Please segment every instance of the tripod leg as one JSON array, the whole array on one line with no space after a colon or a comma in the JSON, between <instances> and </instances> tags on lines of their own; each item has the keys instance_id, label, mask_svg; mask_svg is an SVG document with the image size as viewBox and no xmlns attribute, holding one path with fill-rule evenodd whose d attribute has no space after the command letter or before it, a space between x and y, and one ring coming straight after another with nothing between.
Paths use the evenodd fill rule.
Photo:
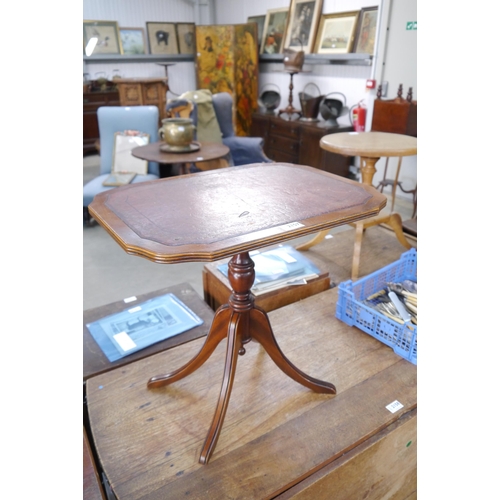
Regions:
<instances>
[{"instance_id":1,"label":"tripod leg","mask_svg":"<svg viewBox=\"0 0 500 500\"><path fill-rule=\"evenodd\" d=\"M364 226L362 222L358 222L360 223L356 223L355 242L354 246L353 255L351 275L351 280L356 280L359 275L359 270L361 250L362 240L363 238Z\"/></svg>"},{"instance_id":2,"label":"tripod leg","mask_svg":"<svg viewBox=\"0 0 500 500\"><path fill-rule=\"evenodd\" d=\"M398 240L405 248L410 249L412 248L411 244L407 240L403 232L401 216L397 213L391 213L387 220L387 223L393 230Z\"/></svg>"},{"instance_id":3,"label":"tripod leg","mask_svg":"<svg viewBox=\"0 0 500 500\"><path fill-rule=\"evenodd\" d=\"M228 329L226 355L223 380L219 397L212 423L203 446L199 461L202 464L207 464L212 454L217 442L223 424L229 401L235 374L237 362L238 352L241 346L241 339L239 333L239 328L241 325L242 316L237 313L232 313L229 323Z\"/></svg>"},{"instance_id":4,"label":"tripod leg","mask_svg":"<svg viewBox=\"0 0 500 500\"><path fill-rule=\"evenodd\" d=\"M397 168L394 180L393 181L392 192L391 213L394 211L394 207L396 196L396 191L398 186L398 182L401 165L402 161L402 157L399 157Z\"/></svg>"},{"instance_id":5,"label":"tripod leg","mask_svg":"<svg viewBox=\"0 0 500 500\"><path fill-rule=\"evenodd\" d=\"M323 230L318 233L309 241L301 244L296 247L297 250L302 251L308 250L308 249L324 240L326 236L329 232L331 230L327 229L329 230Z\"/></svg>"},{"instance_id":6,"label":"tripod leg","mask_svg":"<svg viewBox=\"0 0 500 500\"><path fill-rule=\"evenodd\" d=\"M288 360L281 350L277 342L273 332L267 315L265 311L256 306L250 313L250 333L253 339L260 343L274 362L284 373L297 382L314 391L320 393L336 394L336 389L333 384L316 379L306 374L300 370Z\"/></svg>"},{"instance_id":7,"label":"tripod leg","mask_svg":"<svg viewBox=\"0 0 500 500\"><path fill-rule=\"evenodd\" d=\"M192 373L201 366L208 359L222 339L226 337L228 330L228 323L231 315L231 311L227 305L219 308L216 313L213 320L212 325L204 343L198 354L182 367L168 374L164 375L155 376L150 379L147 384L147 388L156 388L164 386L179 380Z\"/></svg>"}]
</instances>

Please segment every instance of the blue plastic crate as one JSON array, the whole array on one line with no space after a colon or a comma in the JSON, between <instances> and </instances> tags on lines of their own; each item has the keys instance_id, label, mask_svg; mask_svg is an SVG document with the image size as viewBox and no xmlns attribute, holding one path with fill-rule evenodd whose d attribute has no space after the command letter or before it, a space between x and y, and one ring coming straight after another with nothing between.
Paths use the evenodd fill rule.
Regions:
<instances>
[{"instance_id":1,"label":"blue plastic crate","mask_svg":"<svg viewBox=\"0 0 500 500\"><path fill-rule=\"evenodd\" d=\"M338 284L338 299L336 309L336 317L347 324L358 328L376 338L393 349L395 353L417 365L417 326L411 323L403 326L361 302L371 295L385 288L388 282L400 282L406 279L417 281L417 252L414 248L402 254L399 260L369 275L354 282L351 280Z\"/></svg>"}]
</instances>

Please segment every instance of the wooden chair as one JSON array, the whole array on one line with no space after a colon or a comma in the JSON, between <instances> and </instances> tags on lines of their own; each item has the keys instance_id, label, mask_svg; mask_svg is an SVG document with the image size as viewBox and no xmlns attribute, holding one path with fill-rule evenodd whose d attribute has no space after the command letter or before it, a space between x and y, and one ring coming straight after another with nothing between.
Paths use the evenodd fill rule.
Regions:
<instances>
[{"instance_id":1,"label":"wooden chair","mask_svg":"<svg viewBox=\"0 0 500 500\"><path fill-rule=\"evenodd\" d=\"M392 100L381 100L381 86L378 87L377 98L374 102L373 114L371 130L376 131L403 134L417 137L417 101L412 100L412 89L410 86L406 100L402 96L402 85L400 84L396 98ZM394 179L387 178L388 158L386 160L383 178L376 187L382 192L386 186L392 186L392 194L391 213L394 209L394 206L397 186L405 193L411 193L413 197L414 210L411 218L415 218L417 210L417 187L408 190L402 187L402 182L398 180L402 161L402 157L399 157L396 171Z\"/></svg>"}]
</instances>

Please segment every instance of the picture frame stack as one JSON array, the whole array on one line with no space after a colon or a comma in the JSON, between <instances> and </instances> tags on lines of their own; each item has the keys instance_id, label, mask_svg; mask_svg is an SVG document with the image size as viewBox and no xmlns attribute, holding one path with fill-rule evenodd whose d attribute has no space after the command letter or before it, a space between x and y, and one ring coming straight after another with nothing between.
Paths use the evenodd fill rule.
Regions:
<instances>
[{"instance_id":1,"label":"picture frame stack","mask_svg":"<svg viewBox=\"0 0 500 500\"><path fill-rule=\"evenodd\" d=\"M306 54L338 54L357 53L374 55L379 9L378 5L351 11L328 13L323 13L324 0L291 0L288 7L268 9L265 14L247 16L247 23L255 23L257 27L258 54L279 54L289 49L302 51ZM120 27L116 21L83 20L83 46L85 55L128 55L145 54L162 55L195 54L196 43L195 36L195 22L169 22L147 21L145 27Z\"/></svg>"},{"instance_id":2,"label":"picture frame stack","mask_svg":"<svg viewBox=\"0 0 500 500\"><path fill-rule=\"evenodd\" d=\"M83 20L83 46L84 54L88 56L109 54L110 55L138 55L142 54L163 55L194 54L195 46L195 22L146 22L146 27L120 27L117 21Z\"/></svg>"},{"instance_id":3,"label":"picture frame stack","mask_svg":"<svg viewBox=\"0 0 500 500\"><path fill-rule=\"evenodd\" d=\"M359 10L322 14L324 0L290 0L289 7L269 9L265 15L248 16L247 22L256 22L259 31L259 54L274 54L283 53L285 49L302 50L306 54L337 54L360 53L373 55L374 51L378 17L378 6L367 7Z\"/></svg>"}]
</instances>

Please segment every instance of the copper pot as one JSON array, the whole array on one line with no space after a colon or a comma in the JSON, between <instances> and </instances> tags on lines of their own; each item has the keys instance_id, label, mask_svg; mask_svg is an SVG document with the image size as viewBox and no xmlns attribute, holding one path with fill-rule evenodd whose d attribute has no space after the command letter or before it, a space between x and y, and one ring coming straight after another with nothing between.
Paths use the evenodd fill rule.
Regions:
<instances>
[{"instance_id":1,"label":"copper pot","mask_svg":"<svg viewBox=\"0 0 500 500\"><path fill-rule=\"evenodd\" d=\"M303 92L299 92L299 99L301 106L303 116L299 119L302 121L319 121L317 117L319 112L320 105L324 97L324 95L313 96L313 95L307 93L306 89L311 86L316 88L318 94L320 93L319 89L317 85L313 83L308 83L305 88Z\"/></svg>"}]
</instances>

